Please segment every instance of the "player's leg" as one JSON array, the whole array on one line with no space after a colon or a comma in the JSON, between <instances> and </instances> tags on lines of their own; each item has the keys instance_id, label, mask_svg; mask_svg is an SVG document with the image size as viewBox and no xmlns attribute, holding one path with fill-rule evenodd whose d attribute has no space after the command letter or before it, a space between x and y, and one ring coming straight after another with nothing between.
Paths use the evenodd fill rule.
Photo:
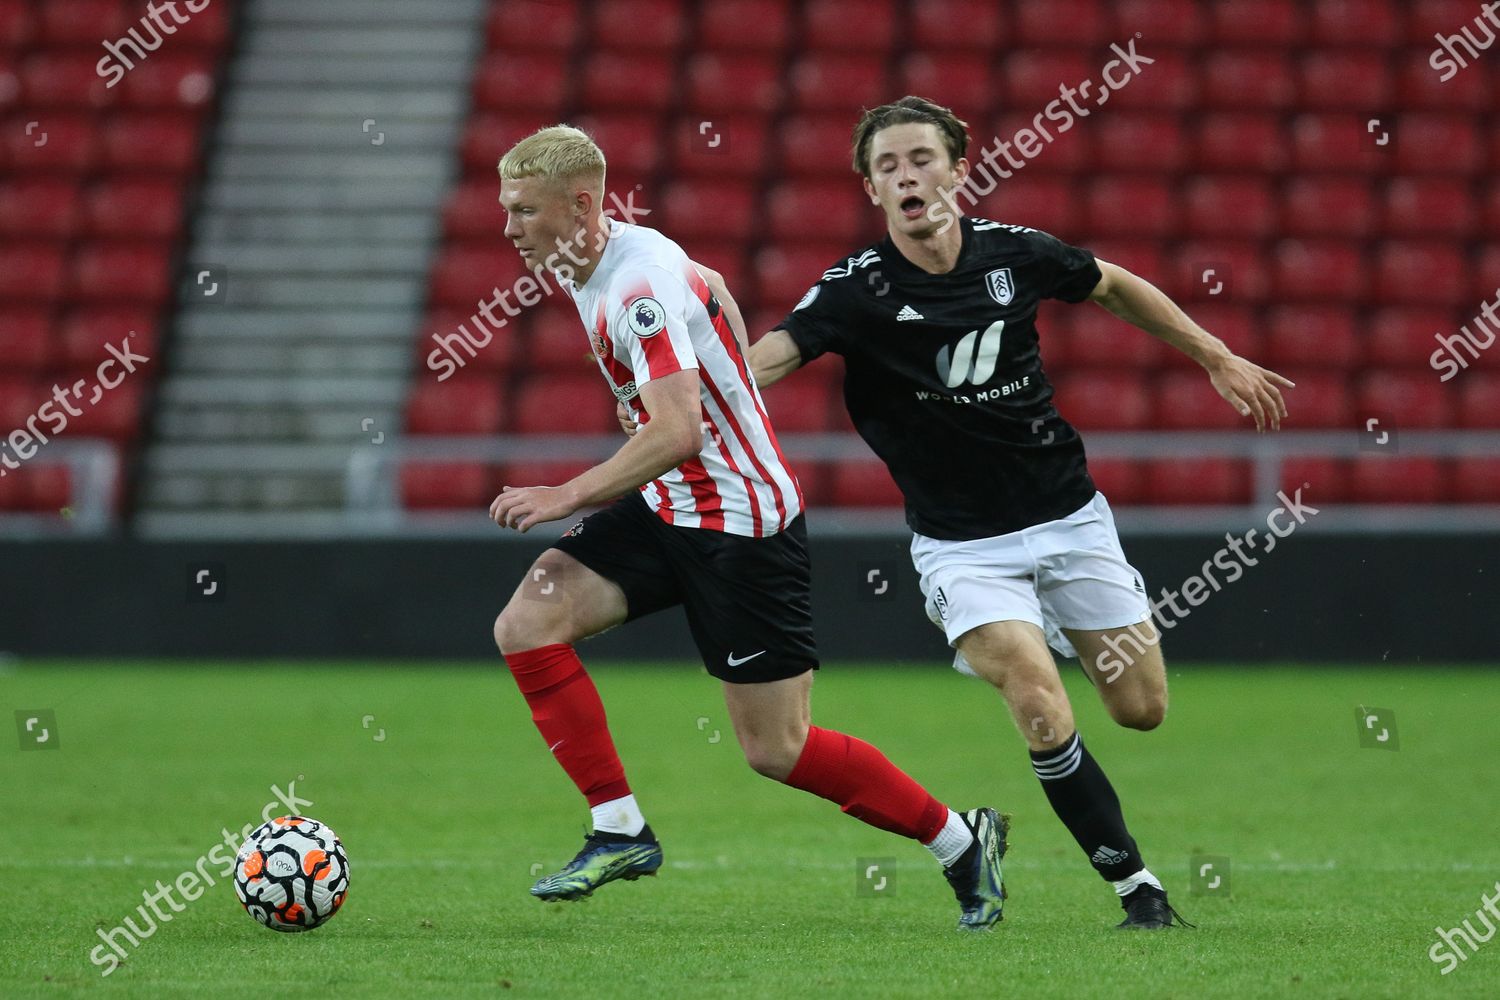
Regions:
<instances>
[{"instance_id":1,"label":"player's leg","mask_svg":"<svg viewBox=\"0 0 1500 1000\"><path fill-rule=\"evenodd\" d=\"M1165 719L1168 699L1165 667L1157 627L1150 619L1125 628L1090 630L1062 629L1078 655L1081 663L1113 720L1126 728L1148 731L1160 725Z\"/></svg>"}]
</instances>

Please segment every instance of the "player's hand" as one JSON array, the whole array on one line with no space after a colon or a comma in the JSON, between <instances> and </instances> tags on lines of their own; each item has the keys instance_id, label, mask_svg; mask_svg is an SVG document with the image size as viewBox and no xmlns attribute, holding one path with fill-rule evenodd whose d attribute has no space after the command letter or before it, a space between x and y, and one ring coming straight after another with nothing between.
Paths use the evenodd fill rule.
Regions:
<instances>
[{"instance_id":1,"label":"player's hand","mask_svg":"<svg viewBox=\"0 0 1500 1000\"><path fill-rule=\"evenodd\" d=\"M628 410L623 403L617 401L617 418L622 428L627 435L634 436L637 431L639 426L637 422L632 419Z\"/></svg>"},{"instance_id":2,"label":"player's hand","mask_svg":"<svg viewBox=\"0 0 1500 1000\"><path fill-rule=\"evenodd\" d=\"M1293 388L1295 383L1279 374L1259 366L1239 356L1232 355L1209 370L1212 384L1222 397L1237 409L1240 414L1253 416L1257 431L1262 432L1268 423L1273 430L1279 430L1280 422L1288 413L1280 388Z\"/></svg>"},{"instance_id":3,"label":"player's hand","mask_svg":"<svg viewBox=\"0 0 1500 1000\"><path fill-rule=\"evenodd\" d=\"M579 505L566 487L516 487L506 486L490 506L490 518L503 528L512 528L524 533L534 525L568 517L577 510Z\"/></svg>"}]
</instances>

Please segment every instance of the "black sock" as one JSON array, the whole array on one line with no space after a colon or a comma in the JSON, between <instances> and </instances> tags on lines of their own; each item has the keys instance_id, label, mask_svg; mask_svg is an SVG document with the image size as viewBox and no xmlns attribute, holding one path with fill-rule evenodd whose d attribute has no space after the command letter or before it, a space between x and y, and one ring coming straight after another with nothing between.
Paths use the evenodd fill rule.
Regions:
<instances>
[{"instance_id":1,"label":"black sock","mask_svg":"<svg viewBox=\"0 0 1500 1000\"><path fill-rule=\"evenodd\" d=\"M1060 747L1030 753L1033 767L1053 808L1103 878L1112 882L1124 879L1145 868L1136 843L1127 830L1117 795L1101 768L1083 745L1077 731Z\"/></svg>"}]
</instances>

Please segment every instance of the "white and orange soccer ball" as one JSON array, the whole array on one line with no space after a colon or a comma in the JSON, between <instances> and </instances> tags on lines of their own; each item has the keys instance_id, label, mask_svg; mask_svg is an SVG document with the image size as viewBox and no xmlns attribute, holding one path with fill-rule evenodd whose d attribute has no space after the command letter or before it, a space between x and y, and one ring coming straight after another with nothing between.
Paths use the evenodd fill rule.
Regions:
<instances>
[{"instance_id":1,"label":"white and orange soccer ball","mask_svg":"<svg viewBox=\"0 0 1500 1000\"><path fill-rule=\"evenodd\" d=\"M342 843L331 828L309 817L283 816L270 820L252 832L235 859L234 880L235 892L247 912L263 925L285 933L312 930L332 918L344 902L349 884L349 867Z\"/></svg>"}]
</instances>

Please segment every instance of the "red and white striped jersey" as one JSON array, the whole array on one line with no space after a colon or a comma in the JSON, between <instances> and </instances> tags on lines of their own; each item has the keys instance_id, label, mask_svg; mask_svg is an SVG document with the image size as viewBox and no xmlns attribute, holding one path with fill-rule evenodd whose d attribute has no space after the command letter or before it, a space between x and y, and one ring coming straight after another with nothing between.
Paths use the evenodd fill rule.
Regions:
<instances>
[{"instance_id":1,"label":"red and white striped jersey","mask_svg":"<svg viewBox=\"0 0 1500 1000\"><path fill-rule=\"evenodd\" d=\"M761 397L726 316L682 248L656 230L611 220L610 238L597 267L583 286L562 281L572 294L601 370L616 396L642 426L650 421L638 391L651 380L685 369L698 369L703 441L701 453L640 489L649 507L667 523L753 537L772 535L786 528L804 508L800 487L781 451Z\"/></svg>"}]
</instances>

